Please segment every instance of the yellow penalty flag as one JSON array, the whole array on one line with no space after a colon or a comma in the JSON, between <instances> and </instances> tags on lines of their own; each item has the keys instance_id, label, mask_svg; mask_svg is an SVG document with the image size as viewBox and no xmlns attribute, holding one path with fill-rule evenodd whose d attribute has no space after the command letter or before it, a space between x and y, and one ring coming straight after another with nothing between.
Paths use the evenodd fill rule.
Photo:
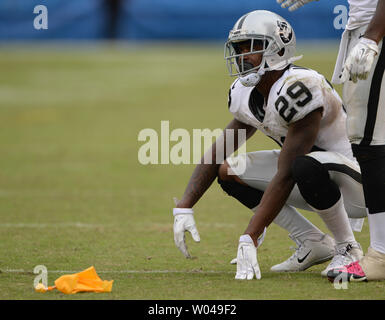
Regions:
<instances>
[{"instance_id":1,"label":"yellow penalty flag","mask_svg":"<svg viewBox=\"0 0 385 320\"><path fill-rule=\"evenodd\" d=\"M46 292L51 290L56 289L66 294L72 294L80 292L99 292L97 293L111 292L112 290L113 280L108 281L106 280L101 280L97 274L95 268L92 266L83 271L73 274L68 275L64 275L58 278L55 282L55 286L44 287L44 285L40 283L35 287L35 292Z\"/></svg>"}]
</instances>

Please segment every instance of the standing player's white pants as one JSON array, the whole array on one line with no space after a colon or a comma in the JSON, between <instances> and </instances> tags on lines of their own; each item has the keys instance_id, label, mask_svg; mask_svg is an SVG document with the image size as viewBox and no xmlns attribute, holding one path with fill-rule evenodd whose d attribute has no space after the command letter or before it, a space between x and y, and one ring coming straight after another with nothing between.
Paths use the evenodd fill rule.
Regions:
<instances>
[{"instance_id":1,"label":"standing player's white pants","mask_svg":"<svg viewBox=\"0 0 385 320\"><path fill-rule=\"evenodd\" d=\"M314 152L307 154L323 164L329 172L331 179L339 186L344 202L345 208L352 226L353 230L360 230L362 227L363 220L367 215L362 187L360 171L359 165L339 153L322 151L320 152ZM227 159L232 171L244 182L250 186L261 191L265 191L268 185L273 178L277 171L278 159L281 150L264 150L239 155L239 156ZM305 201L296 184L287 201L286 204L304 210L314 211ZM244 162L242 165L239 164L240 160ZM242 166L242 170L238 169Z\"/></svg>"},{"instance_id":2,"label":"standing player's white pants","mask_svg":"<svg viewBox=\"0 0 385 320\"><path fill-rule=\"evenodd\" d=\"M380 51L376 56L369 75L366 80L359 80L356 84L351 81L346 81L343 86L343 100L347 113L347 133L351 144L372 145L385 145L385 81L382 81L385 67L385 53L382 49L382 41L380 41L379 46ZM348 55L359 40L362 35L364 35L367 25L353 30L345 30L342 36L338 55L332 81L335 84L341 84L340 77L343 66Z\"/></svg>"}]
</instances>

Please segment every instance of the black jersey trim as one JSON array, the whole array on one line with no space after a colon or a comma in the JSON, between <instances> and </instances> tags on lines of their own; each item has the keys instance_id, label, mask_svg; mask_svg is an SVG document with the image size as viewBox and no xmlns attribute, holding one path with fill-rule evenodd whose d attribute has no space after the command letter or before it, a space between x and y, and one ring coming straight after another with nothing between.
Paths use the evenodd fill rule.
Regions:
<instances>
[{"instance_id":1,"label":"black jersey trim","mask_svg":"<svg viewBox=\"0 0 385 320\"><path fill-rule=\"evenodd\" d=\"M263 122L265 115L265 110L263 109L264 103L264 98L262 94L258 91L256 87L251 91L250 95L248 105L249 103L249 108L251 112L258 121Z\"/></svg>"},{"instance_id":2,"label":"black jersey trim","mask_svg":"<svg viewBox=\"0 0 385 320\"><path fill-rule=\"evenodd\" d=\"M364 132L364 136L360 144L366 146L372 142L374 130L376 122L378 107L379 100L382 80L385 69L385 49L383 44L381 52L376 65L371 83L369 97L367 107L367 115L365 127ZM383 41L384 44L385 37Z\"/></svg>"}]
</instances>

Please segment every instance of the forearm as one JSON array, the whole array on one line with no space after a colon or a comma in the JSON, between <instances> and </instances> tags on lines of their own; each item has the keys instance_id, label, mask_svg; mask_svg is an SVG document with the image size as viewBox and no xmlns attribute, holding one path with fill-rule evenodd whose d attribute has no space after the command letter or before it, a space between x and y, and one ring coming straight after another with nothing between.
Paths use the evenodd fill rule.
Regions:
<instances>
[{"instance_id":1,"label":"forearm","mask_svg":"<svg viewBox=\"0 0 385 320\"><path fill-rule=\"evenodd\" d=\"M385 37L385 0L378 0L376 11L365 33L364 37L375 41L378 43Z\"/></svg>"},{"instance_id":2,"label":"forearm","mask_svg":"<svg viewBox=\"0 0 385 320\"><path fill-rule=\"evenodd\" d=\"M217 176L219 164L198 164L194 170L186 188L182 198L178 203L176 207L183 208L192 208L199 200L208 189L211 185Z\"/></svg>"},{"instance_id":3,"label":"forearm","mask_svg":"<svg viewBox=\"0 0 385 320\"><path fill-rule=\"evenodd\" d=\"M252 217L250 221L248 226L243 234L249 234L254 241L254 242L257 247L257 240L263 232L265 227L268 227L275 218L279 213L286 202L295 184L291 177L282 178L278 176L275 176L265 191L260 203L257 209L257 211Z\"/></svg>"}]
</instances>

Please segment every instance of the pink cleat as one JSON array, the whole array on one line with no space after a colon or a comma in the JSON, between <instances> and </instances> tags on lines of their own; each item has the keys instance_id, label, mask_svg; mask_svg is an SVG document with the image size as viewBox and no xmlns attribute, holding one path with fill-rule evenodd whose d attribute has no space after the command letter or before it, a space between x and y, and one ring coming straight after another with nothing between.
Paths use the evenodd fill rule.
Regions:
<instances>
[{"instance_id":1,"label":"pink cleat","mask_svg":"<svg viewBox=\"0 0 385 320\"><path fill-rule=\"evenodd\" d=\"M340 276L341 279L345 279L349 281L367 281L367 278L361 266L359 261L355 261L355 262L340 268L336 268L329 271L328 270L327 276L329 281L333 282L336 277Z\"/></svg>"}]
</instances>

